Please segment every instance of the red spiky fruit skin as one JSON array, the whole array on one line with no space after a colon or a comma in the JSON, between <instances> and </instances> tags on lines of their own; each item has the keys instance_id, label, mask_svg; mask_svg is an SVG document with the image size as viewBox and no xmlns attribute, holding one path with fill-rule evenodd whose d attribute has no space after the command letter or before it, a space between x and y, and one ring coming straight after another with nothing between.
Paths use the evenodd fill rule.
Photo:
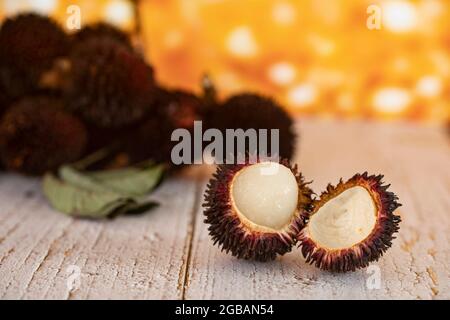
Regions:
<instances>
[{"instance_id":1,"label":"red spiky fruit skin","mask_svg":"<svg viewBox=\"0 0 450 320\"><path fill-rule=\"evenodd\" d=\"M0 113L3 105L3 110L14 101L25 95L33 94L37 92L40 86L41 77L44 73L52 68L56 60L66 55L69 50L69 38L58 24L50 18L31 13L25 13L6 19L0 27Z\"/></svg>"},{"instance_id":2,"label":"red spiky fruit skin","mask_svg":"<svg viewBox=\"0 0 450 320\"><path fill-rule=\"evenodd\" d=\"M116 40L106 37L91 38L74 49L70 55L71 73L67 84L64 89L65 97L69 108L79 115L87 122L102 128L122 128L129 125L134 125L144 119L154 100L155 86L152 67L148 65L140 55Z\"/></svg>"},{"instance_id":3,"label":"red spiky fruit skin","mask_svg":"<svg viewBox=\"0 0 450 320\"><path fill-rule=\"evenodd\" d=\"M259 94L251 93L241 93L230 97L222 104L217 105L213 110L211 106L211 112L210 116L206 117L208 128L215 128L220 130L225 135L226 129L242 129L244 130L253 129L257 130L262 129L279 129L278 153L281 158L292 159L295 153L295 148L298 137L295 129L293 120L287 111L273 99ZM268 140L267 151L271 150L270 132L268 132ZM226 150L226 144L224 141L223 150ZM254 152L248 149L249 153ZM233 155L223 155L229 157Z\"/></svg>"},{"instance_id":4,"label":"red spiky fruit skin","mask_svg":"<svg viewBox=\"0 0 450 320\"><path fill-rule=\"evenodd\" d=\"M130 49L133 49L129 35L123 31L112 25L102 22L98 22L100 23L91 24L84 27L79 31L72 35L72 44L73 48L80 45L91 39L95 39L108 38L112 39L126 46Z\"/></svg>"},{"instance_id":5,"label":"red spiky fruit skin","mask_svg":"<svg viewBox=\"0 0 450 320\"><path fill-rule=\"evenodd\" d=\"M370 175L366 172L364 173L355 175L345 183L341 180L336 186L329 184L326 191L321 194L319 199L314 201L311 216L315 214L320 208L324 204L349 188L357 186L364 187L371 195L377 208L377 222L375 227L371 234L364 240L350 248L333 250L322 248L310 238L307 226L302 230L297 237L301 251L307 263L313 264L320 269L335 272L346 272L367 267L371 261L377 261L392 244L393 234L399 230L400 217L393 213L401 204L397 202L398 198L394 193L387 191L390 185L383 185L383 175Z\"/></svg>"},{"instance_id":6,"label":"red spiky fruit skin","mask_svg":"<svg viewBox=\"0 0 450 320\"><path fill-rule=\"evenodd\" d=\"M202 120L203 115L202 110L202 100L198 97L190 93L178 90L170 91L165 89L159 88L154 105L149 109L153 110L147 114L144 121L131 130L124 143L122 153L129 158L130 163L142 162L149 159L158 162L167 164L170 169L180 169L185 166L172 164L171 155L172 148L179 142L172 141L171 136L174 130L179 129L187 129L193 136L194 126L194 121ZM193 149L190 153L193 154Z\"/></svg>"},{"instance_id":7,"label":"red spiky fruit skin","mask_svg":"<svg viewBox=\"0 0 450 320\"><path fill-rule=\"evenodd\" d=\"M57 98L45 96L24 98L10 107L0 122L0 159L6 169L29 175L40 175L57 168L64 163L68 163L78 160L83 154L87 139L87 134L84 124L77 118L64 110L62 101Z\"/></svg>"},{"instance_id":8,"label":"red spiky fruit skin","mask_svg":"<svg viewBox=\"0 0 450 320\"><path fill-rule=\"evenodd\" d=\"M261 261L268 261L273 260L279 255L283 255L291 250L296 241L296 237L305 224L305 220L311 207L312 199L312 191L304 181L303 176L298 171L297 165L291 166L287 160L279 162L286 167L290 168L296 179L299 189L298 210L288 226L278 232L262 232L253 230L241 221L234 209L231 200L231 184L234 176L241 170L251 164L221 165L217 166L217 170L208 184L205 196L205 201L203 205L205 218L204 222L209 224L209 233L214 243L219 245L223 251L241 259Z\"/></svg>"}]
</instances>

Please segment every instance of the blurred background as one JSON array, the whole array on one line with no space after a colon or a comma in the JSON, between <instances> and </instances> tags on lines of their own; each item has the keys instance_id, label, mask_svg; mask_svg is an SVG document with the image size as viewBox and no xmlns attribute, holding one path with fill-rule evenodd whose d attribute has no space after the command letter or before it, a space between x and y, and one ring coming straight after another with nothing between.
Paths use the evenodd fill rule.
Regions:
<instances>
[{"instance_id":1,"label":"blurred background","mask_svg":"<svg viewBox=\"0 0 450 320\"><path fill-rule=\"evenodd\" d=\"M32 11L55 18L65 29L70 29L69 18L80 11L81 27L97 22L109 22L132 35L133 47L117 33L87 41L83 36L66 45L67 36L53 25L21 23L1 39L0 58L0 267L0 298L115 299L198 299L213 298L272 299L350 298L355 299L449 299L450 165L450 0L0 0L0 22L22 12ZM222 129L236 126L280 129L280 139L308 182L317 195L329 185L358 173L382 174L403 205L397 212L403 220L393 247L375 266L383 270L380 290L369 289L367 276L381 272L374 269L346 275L327 274L303 263L296 251L284 259L281 274L279 261L265 265L235 261L210 243L201 207L214 166L174 166L171 155L173 143L169 138L175 128L186 127L192 132L193 119L204 119ZM250 111L234 103L242 112L231 112L219 103L212 112L190 92L202 93L201 79L208 73L222 99L239 92L252 91L276 98L299 121L295 121L296 139L287 116L274 107L264 110L260 99ZM69 268L78 266L83 276L80 289L68 289ZM149 160L165 165L168 180L156 185L164 167L151 167ZM158 92L150 97L154 84L141 53L154 70ZM106 169L126 168L109 176L114 184L106 184ZM42 182L21 177L12 172L36 176L45 174ZM129 214L151 208L153 213L137 217ZM93 223L91 219L102 219L120 214L125 216ZM109 195L123 189L120 199ZM133 197L144 188L146 196ZM18 90L7 96L9 87ZM66 215L88 219L67 219ZM43 46L55 49L41 52ZM169 89L185 89L189 93Z\"/></svg>"},{"instance_id":2,"label":"blurred background","mask_svg":"<svg viewBox=\"0 0 450 320\"><path fill-rule=\"evenodd\" d=\"M404 119L422 124L448 123L450 116L450 0L374 0L370 1L328 0L137 0L78 0L1 0L0 19L24 11L34 10L54 17L64 25L69 15L67 8L74 4L80 6L82 25L97 21L106 21L134 34L147 58L155 68L157 80L167 86L200 91L200 78L207 72L213 79L222 98L245 89L273 96L294 114L318 115L322 117L365 118L385 120ZM381 12L379 26L373 29L368 27L377 17L372 5Z\"/></svg>"}]
</instances>

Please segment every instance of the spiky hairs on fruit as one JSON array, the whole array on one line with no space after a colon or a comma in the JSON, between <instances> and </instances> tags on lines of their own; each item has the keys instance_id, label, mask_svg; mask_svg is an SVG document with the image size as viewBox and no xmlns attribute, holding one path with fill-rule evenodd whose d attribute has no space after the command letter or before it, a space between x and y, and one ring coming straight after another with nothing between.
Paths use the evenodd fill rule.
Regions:
<instances>
[{"instance_id":1,"label":"spiky hairs on fruit","mask_svg":"<svg viewBox=\"0 0 450 320\"><path fill-rule=\"evenodd\" d=\"M62 164L78 160L83 153L87 139L85 127L79 119L63 110L63 104L60 99L48 97L31 97L22 100L13 105L5 114L0 124L0 154L2 162L6 169L32 175L39 175L56 168Z\"/></svg>"},{"instance_id":2,"label":"spiky hairs on fruit","mask_svg":"<svg viewBox=\"0 0 450 320\"><path fill-rule=\"evenodd\" d=\"M223 105L218 107L212 116L211 126L225 132L226 129L255 129L279 129L279 156L282 158L292 159L296 143L296 136L293 121L286 111L272 99L255 94L246 93L233 96L226 100ZM268 151L270 151L270 130L268 132Z\"/></svg>"},{"instance_id":3,"label":"spiky hairs on fruit","mask_svg":"<svg viewBox=\"0 0 450 320\"><path fill-rule=\"evenodd\" d=\"M67 54L69 47L69 38L61 28L52 20L46 17L35 14L22 14L20 15L6 19L0 30L0 89L6 92L7 97L16 98L32 91L36 87L43 72L51 68L55 60Z\"/></svg>"},{"instance_id":4,"label":"spiky hairs on fruit","mask_svg":"<svg viewBox=\"0 0 450 320\"><path fill-rule=\"evenodd\" d=\"M93 151L106 146L116 141L121 145L116 157L111 163L114 166L119 163L125 165L129 165L147 160L151 160L167 164L172 169L182 168L182 165L173 165L171 158L171 151L176 142L170 140L173 131L179 128L187 129L192 135L194 128L194 121L203 120L206 108L203 99L189 92L181 90L171 90L163 88L157 88L154 95L155 99L144 119L133 125L120 128L100 128L90 124L87 126L90 133L89 150Z\"/></svg>"},{"instance_id":5,"label":"spiky hairs on fruit","mask_svg":"<svg viewBox=\"0 0 450 320\"><path fill-rule=\"evenodd\" d=\"M10 99L6 93L5 92L1 83L1 79L0 82L0 119L7 108Z\"/></svg>"},{"instance_id":6,"label":"spiky hairs on fruit","mask_svg":"<svg viewBox=\"0 0 450 320\"><path fill-rule=\"evenodd\" d=\"M84 45L84 41L85 42L91 39L109 38L121 43L131 49L132 49L132 45L128 34L114 26L106 23L101 22L96 24L87 25L77 32L73 34L72 39L72 45L75 46Z\"/></svg>"},{"instance_id":7,"label":"spiky hairs on fruit","mask_svg":"<svg viewBox=\"0 0 450 320\"><path fill-rule=\"evenodd\" d=\"M166 116L159 116L155 114L155 115L147 117L145 121L130 135L125 144L122 154L127 157L128 163L136 163L147 160L151 160L157 163L163 163L171 165L171 151L174 143L171 140L171 133L176 129L173 125L173 122Z\"/></svg>"},{"instance_id":8,"label":"spiky hairs on fruit","mask_svg":"<svg viewBox=\"0 0 450 320\"><path fill-rule=\"evenodd\" d=\"M70 55L71 69L70 81L65 89L66 100L71 109L88 121L100 127L121 127L135 123L142 119L152 104L155 86L152 68L147 65L141 56L131 50L126 46L110 38L101 38L99 39L90 39L82 45L76 47Z\"/></svg>"},{"instance_id":9,"label":"spiky hairs on fruit","mask_svg":"<svg viewBox=\"0 0 450 320\"><path fill-rule=\"evenodd\" d=\"M159 104L159 112L167 116L173 123L174 127L179 128L191 129L194 125L194 121L202 120L204 106L201 99L192 93L181 90L175 90L169 91L165 90L161 93L163 102Z\"/></svg>"},{"instance_id":10,"label":"spiky hairs on fruit","mask_svg":"<svg viewBox=\"0 0 450 320\"><path fill-rule=\"evenodd\" d=\"M104 128L88 123L87 126L90 138L88 145L88 152L94 152L100 148L115 146L114 151L108 158L103 161L99 162L100 168L105 168L126 166L148 160L160 163L170 163L170 156L172 145L171 136L172 132L176 129L175 125L176 121L183 123L187 123L192 115L190 111L180 113L178 109L180 105L174 95L171 95L169 91L161 88L157 88L154 96L155 98L152 105L144 118L136 123L118 128Z\"/></svg>"},{"instance_id":11,"label":"spiky hairs on fruit","mask_svg":"<svg viewBox=\"0 0 450 320\"><path fill-rule=\"evenodd\" d=\"M266 261L275 259L277 255L282 255L290 251L296 241L296 237L303 227L312 203L312 191L304 181L296 166L292 166L285 160L280 162L262 162L231 165L219 165L215 174L209 182L206 190L204 207L205 223L209 224L208 230L215 244L217 243L223 250L238 258ZM277 169L272 172L270 168Z\"/></svg>"},{"instance_id":12,"label":"spiky hairs on fruit","mask_svg":"<svg viewBox=\"0 0 450 320\"><path fill-rule=\"evenodd\" d=\"M367 267L371 261L377 261L388 248L392 245L393 235L399 228L400 217L393 213L401 204L397 203L398 198L394 193L386 191L390 185L383 185L383 175L369 175L365 173L355 175L345 183L341 180L337 186L328 185L326 191L321 194L320 199L316 200L308 223L298 236L299 241L303 255L308 263L314 264L320 269L338 272L354 271L359 268ZM339 201L335 199L339 197Z\"/></svg>"},{"instance_id":13,"label":"spiky hairs on fruit","mask_svg":"<svg viewBox=\"0 0 450 320\"><path fill-rule=\"evenodd\" d=\"M29 76L23 74L19 71L6 65L7 64L0 61L0 116L14 100L22 96L33 93L36 89L34 82L27 78Z\"/></svg>"},{"instance_id":14,"label":"spiky hairs on fruit","mask_svg":"<svg viewBox=\"0 0 450 320\"><path fill-rule=\"evenodd\" d=\"M130 163L134 163L152 159L156 162L166 163L169 167L173 168L171 158L171 151L176 142L170 140L173 131L179 128L186 129L192 133L194 125L194 121L202 119L201 99L190 93L178 90L167 90L162 88L158 88L153 105L143 121L138 124L135 128L131 128L122 149L121 157L127 157Z\"/></svg>"}]
</instances>

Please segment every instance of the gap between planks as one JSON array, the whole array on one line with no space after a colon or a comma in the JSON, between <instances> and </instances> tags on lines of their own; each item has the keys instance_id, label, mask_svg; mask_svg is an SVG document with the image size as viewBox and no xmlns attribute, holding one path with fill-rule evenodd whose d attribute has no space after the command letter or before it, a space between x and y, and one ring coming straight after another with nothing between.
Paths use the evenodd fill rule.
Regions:
<instances>
[{"instance_id":1,"label":"gap between planks","mask_svg":"<svg viewBox=\"0 0 450 320\"><path fill-rule=\"evenodd\" d=\"M192 253L194 238L196 230L196 225L198 216L198 212L201 207L203 196L203 188L204 180L200 178L200 174L196 182L195 191L195 200L190 213L190 218L187 235L186 237L183 256L183 262L179 272L178 289L181 292L180 296L181 300L186 300L186 291L189 284L189 276L190 268L192 257Z\"/></svg>"}]
</instances>

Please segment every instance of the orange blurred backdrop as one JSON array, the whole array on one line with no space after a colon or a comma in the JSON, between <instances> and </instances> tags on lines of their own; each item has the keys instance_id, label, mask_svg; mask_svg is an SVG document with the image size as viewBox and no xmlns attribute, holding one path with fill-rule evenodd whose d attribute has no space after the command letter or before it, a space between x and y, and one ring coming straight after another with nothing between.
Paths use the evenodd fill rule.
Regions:
<instances>
[{"instance_id":1,"label":"orange blurred backdrop","mask_svg":"<svg viewBox=\"0 0 450 320\"><path fill-rule=\"evenodd\" d=\"M54 16L63 23L67 16L67 7L72 4L80 5L83 24L99 20L111 22L129 31L138 33L148 61L152 63L161 84L172 87L179 87L199 92L201 75L209 74L223 97L246 89L273 96L294 113L338 117L358 117L382 119L406 119L428 123L445 123L450 118L450 0L356 0L304 0L147 0L133 1L121 0L77 1L55 0L13 1L3 0L0 9L0 18L29 8Z\"/></svg>"}]
</instances>

